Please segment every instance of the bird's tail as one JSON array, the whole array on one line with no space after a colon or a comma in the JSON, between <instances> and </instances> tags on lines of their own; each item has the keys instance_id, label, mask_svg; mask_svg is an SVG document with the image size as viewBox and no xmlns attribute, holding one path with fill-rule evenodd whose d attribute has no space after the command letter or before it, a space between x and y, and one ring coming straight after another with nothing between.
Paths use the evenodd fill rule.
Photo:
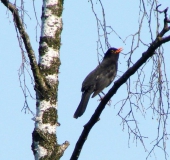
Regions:
<instances>
[{"instance_id":1,"label":"bird's tail","mask_svg":"<svg viewBox=\"0 0 170 160\"><path fill-rule=\"evenodd\" d=\"M82 97L79 105L77 109L74 114L74 118L76 118L76 119L81 116L82 116L86 109L90 96L92 93L90 92L83 92L82 95Z\"/></svg>"}]
</instances>

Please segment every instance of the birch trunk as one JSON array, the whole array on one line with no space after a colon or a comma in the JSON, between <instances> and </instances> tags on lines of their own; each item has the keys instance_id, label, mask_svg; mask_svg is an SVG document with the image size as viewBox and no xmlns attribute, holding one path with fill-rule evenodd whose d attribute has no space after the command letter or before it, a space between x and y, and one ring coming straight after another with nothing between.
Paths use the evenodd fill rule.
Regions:
<instances>
[{"instance_id":1,"label":"birch trunk","mask_svg":"<svg viewBox=\"0 0 170 160\"><path fill-rule=\"evenodd\" d=\"M59 54L61 37L60 39L62 28L62 18L61 18L63 7L63 0L44 0L42 10L42 16L41 18L42 22L40 42L39 51L39 61L38 65L41 73L42 82L39 80L41 84L35 84L36 98L36 108L35 127L32 136L33 140L32 149L36 160L42 159L41 160L49 159L47 160L55 160L59 159L62 155L64 151L63 146L58 145L56 136L57 118L58 117L57 112L57 99L58 81L58 77L60 62Z\"/></svg>"}]
</instances>

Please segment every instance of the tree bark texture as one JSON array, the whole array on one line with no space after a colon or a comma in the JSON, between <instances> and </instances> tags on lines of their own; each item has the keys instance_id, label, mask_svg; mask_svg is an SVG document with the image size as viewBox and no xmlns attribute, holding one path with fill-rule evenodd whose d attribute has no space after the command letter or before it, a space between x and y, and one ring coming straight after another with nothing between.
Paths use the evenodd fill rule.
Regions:
<instances>
[{"instance_id":1,"label":"tree bark texture","mask_svg":"<svg viewBox=\"0 0 170 160\"><path fill-rule=\"evenodd\" d=\"M41 76L40 83L35 83L36 99L36 107L35 128L32 135L33 142L32 145L32 149L36 160L43 160L47 159L50 160L59 159L62 155L64 151L60 149L61 146L57 144L56 132L57 122L57 99L58 81L58 77L60 62L59 54L61 37L62 25L62 17L61 19L63 8L63 0L44 0L43 3L41 21L42 19L41 33L39 51L39 61L38 65L40 72Z\"/></svg>"}]
</instances>

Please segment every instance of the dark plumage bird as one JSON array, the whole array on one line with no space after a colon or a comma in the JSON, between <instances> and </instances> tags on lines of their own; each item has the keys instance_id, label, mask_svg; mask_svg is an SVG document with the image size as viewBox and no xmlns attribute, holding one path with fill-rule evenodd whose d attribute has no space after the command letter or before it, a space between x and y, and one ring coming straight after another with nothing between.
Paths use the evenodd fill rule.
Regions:
<instances>
[{"instance_id":1,"label":"dark plumage bird","mask_svg":"<svg viewBox=\"0 0 170 160\"><path fill-rule=\"evenodd\" d=\"M114 48L110 48L105 54L105 55L102 62L91 72L89 73L85 79L82 84L82 89L80 90L84 93L82 93L82 97L79 105L75 113L74 114L74 118L77 118L81 116L85 111L91 94L93 93L92 98L94 97L102 91L105 87L109 86L116 76L118 65L117 61L118 63L119 53L124 49L120 48L118 49Z\"/></svg>"}]
</instances>

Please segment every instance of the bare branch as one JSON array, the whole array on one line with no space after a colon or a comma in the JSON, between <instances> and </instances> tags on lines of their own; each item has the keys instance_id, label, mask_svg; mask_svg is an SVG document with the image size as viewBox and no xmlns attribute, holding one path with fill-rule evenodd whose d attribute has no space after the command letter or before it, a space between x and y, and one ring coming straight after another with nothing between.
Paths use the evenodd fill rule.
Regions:
<instances>
[{"instance_id":1,"label":"bare branch","mask_svg":"<svg viewBox=\"0 0 170 160\"><path fill-rule=\"evenodd\" d=\"M166 14L167 13L168 7L165 9L161 11L157 9L162 5L160 4L156 7L156 11L160 13L164 13L163 12Z\"/></svg>"},{"instance_id":2,"label":"bare branch","mask_svg":"<svg viewBox=\"0 0 170 160\"><path fill-rule=\"evenodd\" d=\"M122 85L140 68L147 60L155 54L156 54L156 49L158 49L162 44L167 42L170 41L170 34L169 36L164 38L164 34L168 32L170 30L169 26L167 29L167 25L164 25L163 29L162 30L157 36L155 40L151 43L147 50L143 53L141 58L131 67L115 82L113 86L105 96L100 103L88 123L85 125L81 135L80 136L78 141L77 142L74 150L70 160L74 160L78 159L78 157L85 142L87 138L90 131L95 124L98 120L102 112L106 105L114 94L115 94L120 87ZM142 137L139 131L140 136L137 135L137 139L138 137L143 144L143 139L142 141L143 135ZM164 23L168 23L165 21L164 19ZM165 14L165 19L167 18ZM136 128L137 130L139 129L137 128Z\"/></svg>"},{"instance_id":3,"label":"bare branch","mask_svg":"<svg viewBox=\"0 0 170 160\"><path fill-rule=\"evenodd\" d=\"M63 155L65 150L67 149L70 144L68 141L65 141L64 143L59 146L57 155L61 155L62 156Z\"/></svg>"},{"instance_id":4,"label":"bare branch","mask_svg":"<svg viewBox=\"0 0 170 160\"><path fill-rule=\"evenodd\" d=\"M46 86L44 82L44 80L41 76L39 68L37 64L37 63L36 59L35 54L31 45L29 36L28 35L26 32L20 17L18 11L18 10L15 5L14 5L7 0L1 0L1 1L11 12L12 13L14 22L22 38L28 55L30 62L31 67L33 74L35 82L36 83L42 85L38 87L42 87L46 88Z\"/></svg>"}]
</instances>

